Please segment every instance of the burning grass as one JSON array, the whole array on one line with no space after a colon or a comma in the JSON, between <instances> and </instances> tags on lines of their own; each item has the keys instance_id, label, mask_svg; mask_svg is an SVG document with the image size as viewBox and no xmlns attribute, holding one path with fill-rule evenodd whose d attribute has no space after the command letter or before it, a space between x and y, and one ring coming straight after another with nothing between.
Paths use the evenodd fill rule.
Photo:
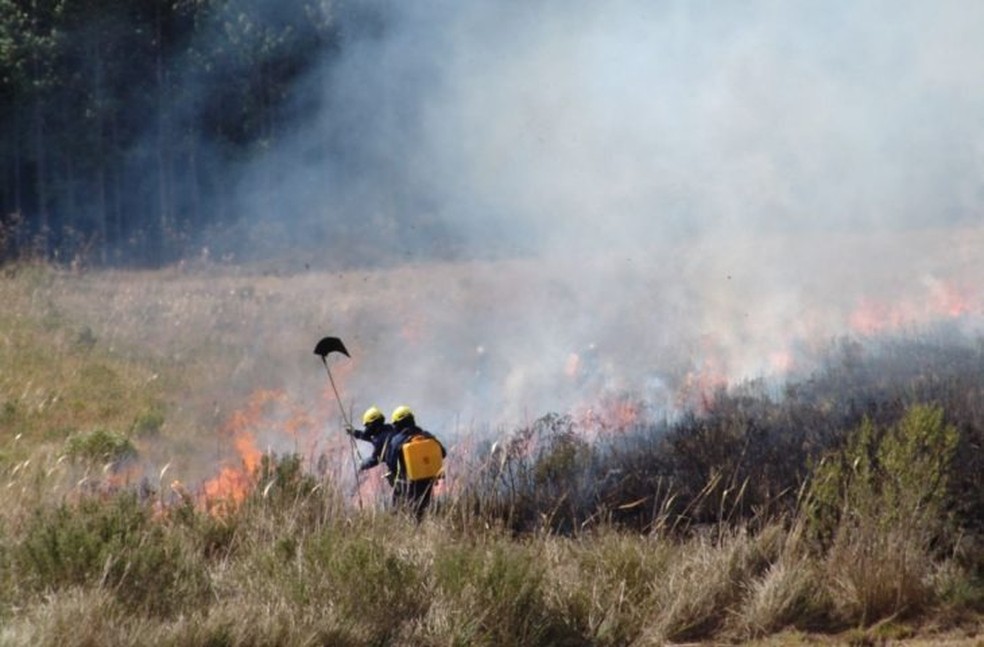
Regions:
<instances>
[{"instance_id":1,"label":"burning grass","mask_svg":"<svg viewBox=\"0 0 984 647\"><path fill-rule=\"evenodd\" d=\"M308 357L312 339L336 316L320 306L293 309L309 278L225 277L210 283L193 276L117 277L114 291L104 277L63 277L37 267L0 285L4 297L0 423L0 644L79 644L658 644L687 641L805 640L823 634L859 644L947 629L949 638L975 645L984 608L983 407L984 347L977 338L946 326L926 334L833 339L808 377L777 384L761 380L701 387L696 409L673 412L638 395L615 389L566 413L545 413L503 433L448 433L450 470L430 515L421 525L382 509L386 493L376 478L354 483L351 449L343 436L323 429L340 421L322 381L310 402L280 376L297 374L272 350L281 343ZM270 309L289 307L296 315L278 329L277 344L268 342ZM336 367L343 389L354 386L355 367ZM341 300L351 316L366 316L366 305ZM416 324L407 340L430 334Z\"/></svg>"}]
</instances>

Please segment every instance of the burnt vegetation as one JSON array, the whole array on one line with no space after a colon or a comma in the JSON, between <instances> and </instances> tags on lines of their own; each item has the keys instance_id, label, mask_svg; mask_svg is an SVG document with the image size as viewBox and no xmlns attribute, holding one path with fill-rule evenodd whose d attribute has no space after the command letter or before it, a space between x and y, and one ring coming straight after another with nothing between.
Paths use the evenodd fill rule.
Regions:
<instances>
[{"instance_id":1,"label":"burnt vegetation","mask_svg":"<svg viewBox=\"0 0 984 647\"><path fill-rule=\"evenodd\" d=\"M955 429L955 449L946 461L935 466L947 474L923 474L924 478L946 478L945 511L954 528L977 532L984 528L984 504L979 494L984 483L982 394L984 369L984 344L952 334L939 333L918 338L900 337L867 343L844 339L830 345L821 368L807 378L777 388L759 380L719 390L706 400L706 410L659 421L640 421L599 441L586 443L584 426L570 416L549 413L513 434L510 440L489 450L490 459L477 467L471 493L476 508L501 519L517 533L542 529L566 533L606 521L637 531L671 528L683 531L710 524L760 524L797 514L818 467L834 460L859 460L854 440L863 427L880 437L918 407L938 408L943 422ZM912 461L934 449L927 441L912 449Z\"/></svg>"}]
</instances>

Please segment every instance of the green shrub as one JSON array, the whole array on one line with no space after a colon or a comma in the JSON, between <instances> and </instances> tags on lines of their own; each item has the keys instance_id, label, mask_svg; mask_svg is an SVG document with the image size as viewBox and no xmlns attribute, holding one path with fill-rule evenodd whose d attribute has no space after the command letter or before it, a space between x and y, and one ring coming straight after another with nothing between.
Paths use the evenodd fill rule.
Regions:
<instances>
[{"instance_id":1,"label":"green shrub","mask_svg":"<svg viewBox=\"0 0 984 647\"><path fill-rule=\"evenodd\" d=\"M8 400L3 403L3 405L0 409L0 424L3 424L5 427L9 425L14 421L18 414L18 408L15 401Z\"/></svg>"},{"instance_id":2,"label":"green shrub","mask_svg":"<svg viewBox=\"0 0 984 647\"><path fill-rule=\"evenodd\" d=\"M194 526L201 553L205 559L222 559L232 554L237 548L237 535L240 525L240 518L235 514L222 517L196 513L190 506L184 506L182 514L187 517L192 517L199 521Z\"/></svg>"},{"instance_id":3,"label":"green shrub","mask_svg":"<svg viewBox=\"0 0 984 647\"><path fill-rule=\"evenodd\" d=\"M138 415L134 421L131 428L131 434L139 438L153 437L158 435L165 422L165 417L163 411L157 406Z\"/></svg>"},{"instance_id":4,"label":"green shrub","mask_svg":"<svg viewBox=\"0 0 984 647\"><path fill-rule=\"evenodd\" d=\"M597 494L597 484L592 475L593 448L578 433L574 420L569 416L547 414L515 432L509 441L494 450L496 459L483 467L473 485L479 499L478 506L485 514L502 520L516 531L532 531L542 528L571 534L591 513Z\"/></svg>"},{"instance_id":5,"label":"green shrub","mask_svg":"<svg viewBox=\"0 0 984 647\"><path fill-rule=\"evenodd\" d=\"M2 626L4 618L7 615L8 607L16 598L15 591L15 581L9 552L9 541L2 518L0 518L0 626Z\"/></svg>"},{"instance_id":6,"label":"green shrub","mask_svg":"<svg viewBox=\"0 0 984 647\"><path fill-rule=\"evenodd\" d=\"M63 504L53 509L38 509L29 523L22 541L14 549L16 568L29 587L38 592L65 589L74 586L102 586L112 591L128 609L165 616L183 608L196 609L207 600L208 579L202 562L176 529L154 521L148 508L139 502L134 493L123 493L108 500L84 499L76 505Z\"/></svg>"},{"instance_id":7,"label":"green shrub","mask_svg":"<svg viewBox=\"0 0 984 647\"><path fill-rule=\"evenodd\" d=\"M100 462L118 462L135 457L137 453L135 448L129 439L121 434L102 429L98 429L91 432L72 435L66 443L66 454L74 458L79 459Z\"/></svg>"},{"instance_id":8,"label":"green shrub","mask_svg":"<svg viewBox=\"0 0 984 647\"><path fill-rule=\"evenodd\" d=\"M318 485L318 480L311 475L303 472L303 461L300 456L295 454L279 457L268 454L264 454L261 459L257 481L261 485L252 492L257 497L266 502L268 506L285 510L291 508L296 502L309 496L313 493Z\"/></svg>"},{"instance_id":9,"label":"green shrub","mask_svg":"<svg viewBox=\"0 0 984 647\"><path fill-rule=\"evenodd\" d=\"M975 577L954 560L942 562L932 575L931 582L937 597L949 612L962 613L969 611L984 609L984 583Z\"/></svg>"},{"instance_id":10,"label":"green shrub","mask_svg":"<svg viewBox=\"0 0 984 647\"><path fill-rule=\"evenodd\" d=\"M882 492L885 506L882 511L892 525L909 525L915 522L933 526L942 521L951 463L959 440L957 428L945 423L942 407L934 406L915 406L909 409L899 424L886 435L879 449L878 460L886 480Z\"/></svg>"},{"instance_id":11,"label":"green shrub","mask_svg":"<svg viewBox=\"0 0 984 647\"><path fill-rule=\"evenodd\" d=\"M300 601L322 600L336 609L339 617L350 619L371 644L386 644L399 635L402 627L408 622L425 614L431 598L425 582L424 574L416 563L408 556L397 552L377 532L366 538L331 532L314 537L309 543L304 552L308 560L304 570L322 573L322 580L300 580L295 595L300 597ZM284 547L274 547L274 553L284 556ZM312 586L320 587L313 591Z\"/></svg>"},{"instance_id":12,"label":"green shrub","mask_svg":"<svg viewBox=\"0 0 984 647\"><path fill-rule=\"evenodd\" d=\"M959 438L955 427L945 424L941 407L917 405L910 407L896 424L880 429L867 420L848 438L844 449L828 457L815 468L806 504L807 528L821 550L839 611L846 619L867 624L891 615L917 612L933 602L934 594L930 579L933 569L933 550L944 542L947 519L945 515L948 471Z\"/></svg>"},{"instance_id":13,"label":"green shrub","mask_svg":"<svg viewBox=\"0 0 984 647\"><path fill-rule=\"evenodd\" d=\"M941 530L950 465L958 440L957 428L944 422L942 409L934 406L916 405L909 408L898 423L886 429L879 429L868 418L849 436L843 449L827 456L814 467L807 498L807 511L811 535L827 547L844 523L871 522L882 530L903 527L934 532Z\"/></svg>"}]
</instances>

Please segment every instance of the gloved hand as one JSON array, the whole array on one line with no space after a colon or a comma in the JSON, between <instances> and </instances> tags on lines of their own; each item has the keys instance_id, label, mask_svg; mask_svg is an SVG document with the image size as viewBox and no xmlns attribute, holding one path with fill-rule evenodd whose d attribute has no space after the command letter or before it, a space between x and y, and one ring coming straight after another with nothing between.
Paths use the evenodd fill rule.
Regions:
<instances>
[{"instance_id":1,"label":"gloved hand","mask_svg":"<svg viewBox=\"0 0 984 647\"><path fill-rule=\"evenodd\" d=\"M350 425L346 425L344 430L347 435L353 436L355 432L355 429Z\"/></svg>"}]
</instances>

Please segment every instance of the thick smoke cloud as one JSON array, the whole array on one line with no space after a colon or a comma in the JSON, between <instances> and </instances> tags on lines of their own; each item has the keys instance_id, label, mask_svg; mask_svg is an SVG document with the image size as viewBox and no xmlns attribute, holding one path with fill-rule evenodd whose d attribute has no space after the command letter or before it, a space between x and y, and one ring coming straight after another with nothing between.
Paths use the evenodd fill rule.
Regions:
<instances>
[{"instance_id":1,"label":"thick smoke cloud","mask_svg":"<svg viewBox=\"0 0 984 647\"><path fill-rule=\"evenodd\" d=\"M757 231L789 231L926 226L975 218L981 185L981 93L976 87L984 66L979 37L984 10L973 2L834 2L821 5L756 2L727 5L689 2L515 3L436 2L379 4L372 10L342 11L343 51L311 80L325 108L271 164L283 173L275 193L303 220L360 218L398 241L412 224L480 249L484 244L514 248L595 248Z\"/></svg>"},{"instance_id":2,"label":"thick smoke cloud","mask_svg":"<svg viewBox=\"0 0 984 647\"><path fill-rule=\"evenodd\" d=\"M397 289L406 298L368 314L385 333L415 320L428 334L373 338L372 354L408 360L399 371L380 359L361 366L349 385L361 404L396 390L443 413L488 420L491 408L515 418L571 405L606 388L626 388L669 400L689 376L704 369L738 379L788 369L802 341L844 333L853 309L867 298L923 297L967 270L975 251L953 247L950 232L980 224L984 139L984 6L977 2L837 1L820 3L750 2L510 2L429 0L336 7L343 31L340 50L305 82L320 110L242 180L240 203L269 241L314 243L323 258L360 256L369 267L410 260L515 259L503 268L443 266L448 280L432 290L411 281ZM602 383L564 383L564 370L575 375L593 353ZM470 380L477 364L487 363L495 385L486 396Z\"/></svg>"}]
</instances>

